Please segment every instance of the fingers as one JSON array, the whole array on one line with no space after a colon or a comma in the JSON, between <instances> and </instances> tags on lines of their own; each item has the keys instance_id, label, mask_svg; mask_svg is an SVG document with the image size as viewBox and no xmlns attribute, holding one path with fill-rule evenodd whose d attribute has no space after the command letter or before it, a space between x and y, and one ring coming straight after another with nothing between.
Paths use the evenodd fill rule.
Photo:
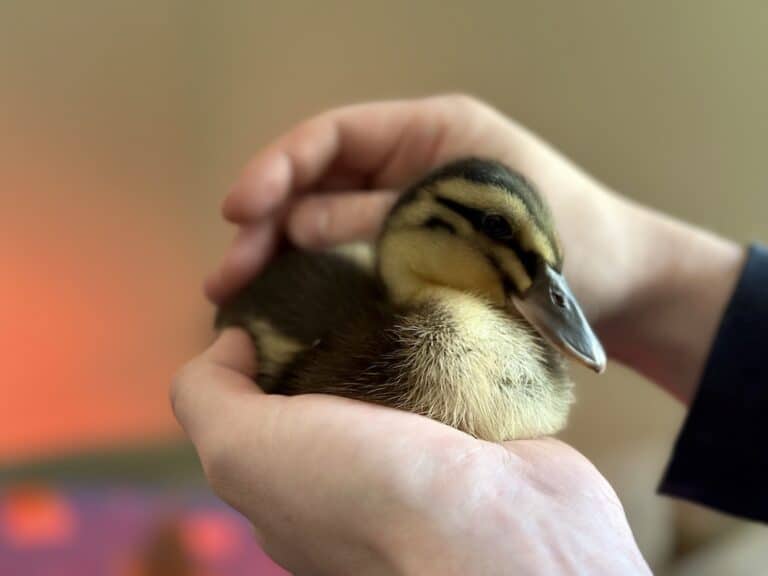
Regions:
<instances>
[{"instance_id":1,"label":"fingers","mask_svg":"<svg viewBox=\"0 0 768 576\"><path fill-rule=\"evenodd\" d=\"M384 219L397 199L398 193L394 191L360 191L358 192L333 193L311 196L302 199L290 213L287 224L289 238L300 247L310 249L322 248L348 242L374 239L380 229Z\"/></svg>"},{"instance_id":2,"label":"fingers","mask_svg":"<svg viewBox=\"0 0 768 576\"><path fill-rule=\"evenodd\" d=\"M256 220L269 213L287 197L296 179L295 174L297 169L287 151L278 146L272 146L251 160L225 200L222 205L222 215L231 222L240 223ZM328 146L328 143L320 143L321 146Z\"/></svg>"},{"instance_id":3,"label":"fingers","mask_svg":"<svg viewBox=\"0 0 768 576\"><path fill-rule=\"evenodd\" d=\"M353 184L365 186L366 175L381 169L397 147L402 133L410 121L412 107L407 102L399 101L350 106L322 114L303 123L256 156L248 165L221 208L226 218L248 229L237 238L233 247L220 266L205 282L205 293L213 302L220 303L254 276L271 257L279 241L281 218L276 217L287 209L288 201L294 194L311 189ZM380 219L377 206L385 205L376 198L371 205L360 203L364 213L359 222L346 223L335 208L340 202L333 202L327 221L334 223L323 228L323 217L309 218L304 210L301 219L312 221L318 233L310 232L296 237L302 245L312 244L314 235L317 243L328 244L335 238L370 237ZM349 210L343 210L344 215L355 214ZM337 232L332 229L337 224L342 228Z\"/></svg>"},{"instance_id":4,"label":"fingers","mask_svg":"<svg viewBox=\"0 0 768 576\"><path fill-rule=\"evenodd\" d=\"M246 377L250 380L255 376L256 368L255 350L249 336L244 330L237 328L227 328L221 332L212 345L199 357L206 362L217 367L228 370Z\"/></svg>"},{"instance_id":5,"label":"fingers","mask_svg":"<svg viewBox=\"0 0 768 576\"><path fill-rule=\"evenodd\" d=\"M301 124L259 153L247 166L221 209L227 219L249 230L245 238L236 242L236 254L227 256L220 269L206 281L205 292L214 303L223 301L254 276L271 256L282 232L283 216L302 193L353 192L345 201L354 201L354 206L343 207L338 195L320 211L320 204L306 204L291 217L288 235L302 247L321 247L344 241L370 238L374 236L388 207L392 205L393 196L380 195L367 202L357 193L368 188L383 189L401 188L436 163L457 155L456 142L465 143L470 136L477 137L477 130L462 129L451 132L450 127L468 121L478 105L464 98L439 97L421 100L377 102L344 107L321 114Z\"/></svg>"},{"instance_id":6,"label":"fingers","mask_svg":"<svg viewBox=\"0 0 768 576\"><path fill-rule=\"evenodd\" d=\"M251 378L256 372L255 352L249 337L244 331L237 329L226 329L218 337L212 346L180 370L171 386L171 405L178 421L196 445L202 441L203 435L221 428L244 401L262 393Z\"/></svg>"},{"instance_id":7,"label":"fingers","mask_svg":"<svg viewBox=\"0 0 768 576\"><path fill-rule=\"evenodd\" d=\"M235 223L253 222L263 218L278 208L293 192L314 188L335 165L341 165L348 171L364 175L374 173L385 164L388 158L398 146L402 132L411 120L412 107L405 101L371 103L344 107L317 116L299 125L266 149L249 162L222 208L224 216Z\"/></svg>"},{"instance_id":8,"label":"fingers","mask_svg":"<svg viewBox=\"0 0 768 576\"><path fill-rule=\"evenodd\" d=\"M266 221L260 225L242 229L236 237L230 249L218 269L207 278L204 285L206 296L215 302L221 302L229 295L244 285L247 280L259 271L272 256L276 250L279 240L278 222L274 221Z\"/></svg>"},{"instance_id":9,"label":"fingers","mask_svg":"<svg viewBox=\"0 0 768 576\"><path fill-rule=\"evenodd\" d=\"M412 115L412 107L408 102L395 101L349 106L319 115L301 124L257 155L247 166L222 207L225 218L249 229L239 237L219 268L205 282L205 293L213 302L222 302L258 272L263 264L272 256L280 234L276 215L284 211L291 196L302 191L352 185L364 187L368 175L380 169L398 146L400 138ZM343 226L338 237L370 234L373 218L365 218L365 229ZM329 227L330 233L317 235L319 242L332 237L334 232ZM336 222L335 211L331 211L329 220Z\"/></svg>"}]
</instances>

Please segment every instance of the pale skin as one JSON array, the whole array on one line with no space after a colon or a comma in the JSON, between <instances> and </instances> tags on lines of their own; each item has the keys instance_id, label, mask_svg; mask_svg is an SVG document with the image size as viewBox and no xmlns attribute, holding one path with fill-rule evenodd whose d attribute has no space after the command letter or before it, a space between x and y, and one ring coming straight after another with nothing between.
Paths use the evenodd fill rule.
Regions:
<instances>
[{"instance_id":1,"label":"pale skin","mask_svg":"<svg viewBox=\"0 0 768 576\"><path fill-rule=\"evenodd\" d=\"M208 350L181 369L171 390L175 414L196 446L205 471L215 491L253 521L259 541L274 559L296 574L618 574L648 574L617 497L600 473L574 449L551 438L491 445L417 415L333 397L265 395L254 385L254 351L244 333L227 329ZM460 156L495 158L526 175L549 201L566 251L566 275L611 356L648 376L683 402L691 401L722 312L743 265L744 251L734 243L629 202L580 170L539 138L485 104L465 96L442 96L427 99L371 103L336 109L306 121L267 146L250 161L223 206L224 217L240 226L238 236L219 268L205 283L209 298L220 302L267 264L279 239L284 236L307 250L374 237L397 192L430 169Z\"/></svg>"}]
</instances>

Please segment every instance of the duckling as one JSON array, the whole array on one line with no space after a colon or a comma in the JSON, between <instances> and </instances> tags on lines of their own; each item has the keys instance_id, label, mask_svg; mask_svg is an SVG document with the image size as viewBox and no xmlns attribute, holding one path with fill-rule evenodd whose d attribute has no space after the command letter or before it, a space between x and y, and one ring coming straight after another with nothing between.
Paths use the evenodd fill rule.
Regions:
<instances>
[{"instance_id":1,"label":"duckling","mask_svg":"<svg viewBox=\"0 0 768 576\"><path fill-rule=\"evenodd\" d=\"M319 253L287 251L218 311L216 326L240 325L250 333L258 350L260 384L266 391L285 394L326 393L382 404L428 416L484 440L499 441L553 434L564 427L574 395L563 357L571 357L600 373L605 368L606 356L562 274L563 252L548 208L531 183L499 162L472 158L455 161L432 172L403 193L388 215L375 246L350 247Z\"/></svg>"}]
</instances>

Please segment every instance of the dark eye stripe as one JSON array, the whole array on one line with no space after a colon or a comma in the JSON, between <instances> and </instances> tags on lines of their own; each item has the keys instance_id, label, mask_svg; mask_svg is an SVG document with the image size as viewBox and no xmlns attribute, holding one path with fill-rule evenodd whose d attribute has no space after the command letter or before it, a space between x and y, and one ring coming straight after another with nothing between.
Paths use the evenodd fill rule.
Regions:
<instances>
[{"instance_id":1,"label":"dark eye stripe","mask_svg":"<svg viewBox=\"0 0 768 576\"><path fill-rule=\"evenodd\" d=\"M456 230L453 225L440 218L432 216L423 225L428 228L433 229L443 229L447 231L452 234L456 234Z\"/></svg>"},{"instance_id":2,"label":"dark eye stripe","mask_svg":"<svg viewBox=\"0 0 768 576\"><path fill-rule=\"evenodd\" d=\"M522 249L520 246L514 243L505 243L506 246L513 250L531 279L532 281L536 273L538 258L534 252Z\"/></svg>"},{"instance_id":3,"label":"dark eye stripe","mask_svg":"<svg viewBox=\"0 0 768 576\"><path fill-rule=\"evenodd\" d=\"M486 214L484 211L468 207L460 203L450 199L438 196L435 196L435 201L463 217L470 222L475 229L481 230L483 221ZM523 249L515 238L499 242L499 243L512 250L518 258L531 279L533 279L536 271L537 261L537 257L535 253Z\"/></svg>"},{"instance_id":4,"label":"dark eye stripe","mask_svg":"<svg viewBox=\"0 0 768 576\"><path fill-rule=\"evenodd\" d=\"M501 278L503 289L507 294L513 293L517 293L518 289L513 282L504 271L500 263L496 257L492 254L487 254L486 257L490 264L496 269L498 273Z\"/></svg>"},{"instance_id":5,"label":"dark eye stripe","mask_svg":"<svg viewBox=\"0 0 768 576\"><path fill-rule=\"evenodd\" d=\"M524 203L532 218L536 220L540 228L542 222L546 223L549 219L548 212L534 186L521 174L512 170L500 163L482 159L468 158L448 164L430 175L417 187L422 188L437 182L456 178L460 178L472 183L495 186L518 198Z\"/></svg>"}]
</instances>

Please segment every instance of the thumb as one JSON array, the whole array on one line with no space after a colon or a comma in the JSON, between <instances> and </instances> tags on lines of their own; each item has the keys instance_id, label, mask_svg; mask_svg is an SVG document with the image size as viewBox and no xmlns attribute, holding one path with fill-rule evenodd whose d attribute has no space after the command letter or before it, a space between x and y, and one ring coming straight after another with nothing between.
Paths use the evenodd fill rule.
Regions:
<instances>
[{"instance_id":1,"label":"thumb","mask_svg":"<svg viewBox=\"0 0 768 576\"><path fill-rule=\"evenodd\" d=\"M317 194L306 197L297 202L289 215L287 226L288 237L298 246L306 249L327 247L349 242L373 239L378 233L385 218L399 196L397 192L389 190L338 192Z\"/></svg>"},{"instance_id":2,"label":"thumb","mask_svg":"<svg viewBox=\"0 0 768 576\"><path fill-rule=\"evenodd\" d=\"M264 397L252 379L256 369L255 362L255 352L247 334L241 330L229 328L223 331L206 351L185 365L177 374L171 386L170 395L172 409L179 423L195 444L209 431L226 423L238 407L242 406L245 400L255 397Z\"/></svg>"}]
</instances>

